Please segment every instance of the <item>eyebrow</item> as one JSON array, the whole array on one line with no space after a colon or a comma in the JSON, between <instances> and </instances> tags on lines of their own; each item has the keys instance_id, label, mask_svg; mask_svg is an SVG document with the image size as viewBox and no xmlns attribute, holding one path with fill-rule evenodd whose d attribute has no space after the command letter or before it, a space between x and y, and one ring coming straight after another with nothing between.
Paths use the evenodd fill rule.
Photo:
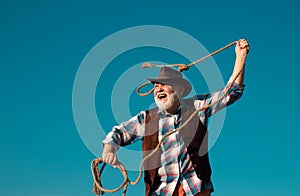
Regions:
<instances>
[{"instance_id":1,"label":"eyebrow","mask_svg":"<svg viewBox=\"0 0 300 196\"><path fill-rule=\"evenodd\" d=\"M163 83L155 82L154 81L153 85L159 84L163 85Z\"/></svg>"}]
</instances>

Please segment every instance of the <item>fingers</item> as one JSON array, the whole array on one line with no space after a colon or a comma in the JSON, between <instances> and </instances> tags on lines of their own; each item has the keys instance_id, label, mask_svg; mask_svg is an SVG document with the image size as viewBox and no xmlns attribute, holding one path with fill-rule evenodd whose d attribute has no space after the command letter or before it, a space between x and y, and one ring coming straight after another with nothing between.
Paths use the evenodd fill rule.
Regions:
<instances>
[{"instance_id":1,"label":"fingers","mask_svg":"<svg viewBox=\"0 0 300 196\"><path fill-rule=\"evenodd\" d=\"M248 41L245 39L240 39L238 42L238 44L242 50L243 49L245 48L248 49L249 48L250 50L250 47Z\"/></svg>"},{"instance_id":2,"label":"fingers","mask_svg":"<svg viewBox=\"0 0 300 196\"><path fill-rule=\"evenodd\" d=\"M247 53L249 52L250 48L250 46L247 40L245 39L239 39L237 42L237 46L241 49L246 49Z\"/></svg>"},{"instance_id":3,"label":"fingers","mask_svg":"<svg viewBox=\"0 0 300 196\"><path fill-rule=\"evenodd\" d=\"M102 155L103 162L114 166L115 167L117 166L118 160L116 154L111 152L104 152Z\"/></svg>"}]
</instances>

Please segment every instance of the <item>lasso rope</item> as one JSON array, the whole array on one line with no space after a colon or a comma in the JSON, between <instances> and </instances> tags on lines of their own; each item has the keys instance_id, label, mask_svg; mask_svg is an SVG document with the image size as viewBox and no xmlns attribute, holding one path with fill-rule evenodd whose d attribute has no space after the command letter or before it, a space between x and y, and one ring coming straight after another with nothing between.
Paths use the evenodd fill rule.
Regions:
<instances>
[{"instance_id":1,"label":"lasso rope","mask_svg":"<svg viewBox=\"0 0 300 196\"><path fill-rule=\"evenodd\" d=\"M205 106L194 111L194 112L180 127L173 130L164 135L155 148L152 152L143 158L139 166L139 174L136 180L134 181L129 180L126 170L124 166L121 162L118 163L120 171L124 177L124 181L121 185L114 189L107 189L103 188L100 177L106 165L105 162L99 172L98 165L103 162L102 158L98 158L94 159L91 163L91 168L94 181L94 185L93 192L97 195L104 194L105 192L110 193L116 192L124 187L123 194L121 195L125 196L129 182L132 185L136 185L140 180L142 176L143 166L145 161L149 159L159 148L164 139L172 134L181 130L185 127L198 112L205 110L214 105L220 101L226 96L233 85L235 81L242 72L243 68L233 78L225 88L225 90L219 98L213 102ZM237 42L232 42L224 47L198 60L188 65L180 64L173 64L170 66L178 66L180 71L187 70L190 66L194 65L223 50L235 44ZM163 65L154 65L148 64L147 66L161 67ZM141 85L138 87L141 88L149 83L145 83ZM154 90L148 92L149 94ZM145 94L149 95L146 92ZM141 95L144 96L146 95Z\"/></svg>"},{"instance_id":2,"label":"lasso rope","mask_svg":"<svg viewBox=\"0 0 300 196\"><path fill-rule=\"evenodd\" d=\"M183 64L176 64L162 65L154 64L146 63L148 62L143 63L142 68L159 67L159 68L164 66L173 67L178 67L178 71L180 71L180 72L188 70L191 66L195 65L216 54L232 46L238 42L236 41L233 42L209 54L187 65ZM138 94L141 96L146 96L152 93L154 89L155 88L150 89L149 91L145 93L141 93L140 90L141 88L146 86L152 83L149 81L138 86L136 90L137 94Z\"/></svg>"}]
</instances>

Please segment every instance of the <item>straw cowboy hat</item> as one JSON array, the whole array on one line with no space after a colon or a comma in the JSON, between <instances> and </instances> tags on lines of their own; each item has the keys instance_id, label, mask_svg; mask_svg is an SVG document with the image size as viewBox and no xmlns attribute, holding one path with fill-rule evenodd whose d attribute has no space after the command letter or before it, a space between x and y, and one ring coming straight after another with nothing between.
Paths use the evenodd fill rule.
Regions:
<instances>
[{"instance_id":1,"label":"straw cowboy hat","mask_svg":"<svg viewBox=\"0 0 300 196\"><path fill-rule=\"evenodd\" d=\"M165 66L160 69L160 72L157 78L146 78L152 83L160 83L172 86L176 88L178 86L183 86L183 90L182 97L184 97L189 94L192 88L191 84L187 80L183 78L181 72L178 71L169 67L168 67Z\"/></svg>"}]
</instances>

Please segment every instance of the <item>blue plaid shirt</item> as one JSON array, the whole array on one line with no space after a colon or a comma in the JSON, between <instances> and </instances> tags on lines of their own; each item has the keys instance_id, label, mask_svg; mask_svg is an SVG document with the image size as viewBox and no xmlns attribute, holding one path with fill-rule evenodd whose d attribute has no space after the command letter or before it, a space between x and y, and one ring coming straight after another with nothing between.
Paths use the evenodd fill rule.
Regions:
<instances>
[{"instance_id":1,"label":"blue plaid shirt","mask_svg":"<svg viewBox=\"0 0 300 196\"><path fill-rule=\"evenodd\" d=\"M193 166L183 140L178 132L172 134L163 141L162 146L163 151L161 157L161 161L162 165L158 169L158 174L161 178L161 182L156 190L152 195L167 196L172 196L177 183L180 182L187 196L196 194L203 190L212 188L212 184L202 184L202 181L198 177ZM145 111L141 111L138 115L134 116L130 120L123 122L118 126L114 126L111 132L109 132L105 140L103 140L103 144L110 144L117 150L121 146L125 146L143 138L144 137L146 113ZM223 108L233 103L241 97L244 87L237 84L234 84L227 95L219 102L213 106L199 113L199 118L205 127L207 127L208 118ZM181 123L181 112L180 108L173 114L165 114L161 111L159 122L159 132L158 136L159 142L166 133L179 127ZM221 96L225 88L223 89L212 93L194 96L194 105L196 110L205 106L213 102ZM185 107L183 104L181 107Z\"/></svg>"}]
</instances>

